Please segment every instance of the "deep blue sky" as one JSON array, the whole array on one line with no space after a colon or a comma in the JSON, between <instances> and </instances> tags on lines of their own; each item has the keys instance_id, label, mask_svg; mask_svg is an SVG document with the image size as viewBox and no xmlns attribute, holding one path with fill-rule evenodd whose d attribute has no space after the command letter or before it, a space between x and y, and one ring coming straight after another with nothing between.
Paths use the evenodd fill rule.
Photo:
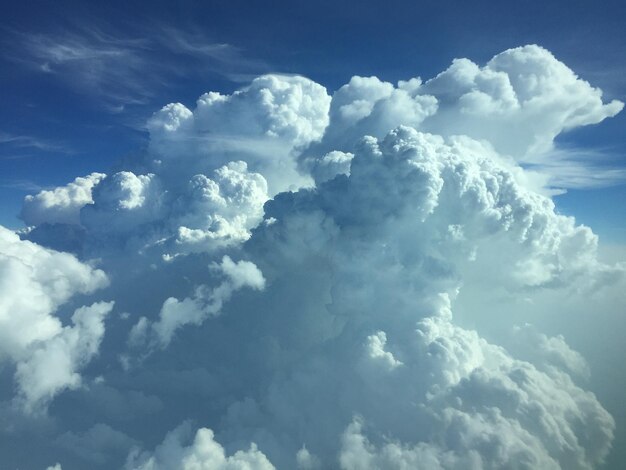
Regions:
<instances>
[{"instance_id":1,"label":"deep blue sky","mask_svg":"<svg viewBox=\"0 0 626 470\"><path fill-rule=\"evenodd\" d=\"M428 1L282 1L262 2L223 0L218 1L140 2L28 1L3 3L0 33L0 224L20 227L16 214L25 194L67 182L92 171L108 172L112 165L142 149L147 137L141 126L150 114L168 102L179 101L191 106L202 92L212 90L230 92L257 74L268 72L300 73L318 81L332 91L348 81L352 75L374 75L389 81L419 76L426 79L445 69L454 57L467 57L480 64L505 49L533 42L546 47L581 76L604 90L606 99L626 99L626 5L620 1ZM605 240L626 242L626 185L609 188L570 192L556 199L559 209L592 226ZM618 117L560 138L564 145L593 149L611 156L613 165L626 166L626 118L622 112Z\"/></svg>"}]
</instances>

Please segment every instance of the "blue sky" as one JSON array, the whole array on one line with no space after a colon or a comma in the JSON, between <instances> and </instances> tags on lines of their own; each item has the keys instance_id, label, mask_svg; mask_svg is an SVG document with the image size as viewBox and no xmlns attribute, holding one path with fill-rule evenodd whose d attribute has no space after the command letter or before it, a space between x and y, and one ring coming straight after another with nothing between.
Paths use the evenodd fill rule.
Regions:
<instances>
[{"instance_id":1,"label":"blue sky","mask_svg":"<svg viewBox=\"0 0 626 470\"><path fill-rule=\"evenodd\" d=\"M164 104L175 100L191 106L200 93L211 90L230 92L262 72L300 73L334 91L353 75L375 75L390 82L419 75L426 80L446 68L454 57L467 57L480 64L506 48L538 42L585 79L604 90L606 100L626 98L625 62L626 34L622 25L626 7L620 1L516 2L408 2L394 0L383 2L305 2L297 1L264 3L235 1L189 2L118 2L5 2L0 31L0 91L3 105L0 109L0 223L17 228L21 223L16 216L25 194L64 183L92 171L106 172L117 162L143 150L147 137L143 127L147 118ZM608 188L572 191L555 199L561 210L592 226L602 237L617 242L624 241L626 187L619 178ZM617 117L560 137L560 142L596 156L605 166L626 167L625 115L621 112Z\"/></svg>"}]
</instances>

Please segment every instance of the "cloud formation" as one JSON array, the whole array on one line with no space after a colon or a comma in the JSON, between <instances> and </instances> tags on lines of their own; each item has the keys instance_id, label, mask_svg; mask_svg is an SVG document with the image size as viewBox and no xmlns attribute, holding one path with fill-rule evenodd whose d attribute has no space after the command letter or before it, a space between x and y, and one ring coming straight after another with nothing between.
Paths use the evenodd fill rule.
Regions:
<instances>
[{"instance_id":1,"label":"cloud formation","mask_svg":"<svg viewBox=\"0 0 626 470\"><path fill-rule=\"evenodd\" d=\"M76 224L80 222L79 216L81 207L93 203L91 191L106 175L99 173L93 173L85 177L77 177L74 181L65 186L56 188L52 190L44 190L35 195L29 195L25 197L20 216L27 226L34 226L46 223L51 224Z\"/></svg>"},{"instance_id":2,"label":"cloud formation","mask_svg":"<svg viewBox=\"0 0 626 470\"><path fill-rule=\"evenodd\" d=\"M82 263L70 254L51 251L28 241L21 241L15 233L0 227L0 268L2 272L0 287L1 294L0 313L1 334L0 361L8 361L16 366L15 377L18 389L18 400L27 412L38 412L59 392L66 388L76 388L80 383L80 376L77 371L84 367L96 353L104 332L103 319L112 310L113 302L99 302L76 309L71 318L72 326L64 326L55 314L60 307L76 294L88 294L106 286L108 282L107 276L101 271Z\"/></svg>"},{"instance_id":3,"label":"cloud formation","mask_svg":"<svg viewBox=\"0 0 626 470\"><path fill-rule=\"evenodd\" d=\"M266 284L262 274L253 263L246 261L233 262L228 256L224 256L220 264L214 264L211 268L224 276L225 280L212 290L205 285L196 286L193 296L180 300L173 297L166 299L160 311L158 321L151 324L145 316L141 318L131 331L129 341L134 344L149 343L150 347L157 347L165 348L170 342L176 330L187 324L199 325L209 317L219 315L223 306L235 292L243 287L248 287L258 290L262 290Z\"/></svg>"},{"instance_id":4,"label":"cloud formation","mask_svg":"<svg viewBox=\"0 0 626 470\"><path fill-rule=\"evenodd\" d=\"M168 434L160 445L155 449L154 453L140 453L136 451L130 455L126 465L127 470L155 470L176 468L183 470L205 469L226 470L274 470L274 466L269 461L262 452L258 450L255 444L251 444L247 451L239 450L231 456L227 456L222 446L214 440L214 432L207 428L198 428L192 443L188 446L184 446L184 442L188 437L191 431L189 423L185 423Z\"/></svg>"},{"instance_id":5,"label":"cloud formation","mask_svg":"<svg viewBox=\"0 0 626 470\"><path fill-rule=\"evenodd\" d=\"M557 212L545 189L547 177L524 168L525 162L541 162L561 131L598 122L620 111L622 103L602 103L601 94L539 46L528 46L503 52L482 67L462 58L432 80L411 79L394 85L373 77L354 77L331 96L324 87L300 76L265 75L230 96L212 92L202 95L193 110L179 103L166 105L149 120L150 144L146 157L109 176L96 174L26 199L22 217L35 227L22 235L1 231L7 312L0 352L13 369L18 394L10 399L50 413L56 421L44 430L28 431L51 443L46 460L68 469L85 467L142 469L181 468L473 468L595 468L606 459L616 432L616 421L591 391L590 365L556 332L516 321L508 312L480 312L471 299L499 295L499 304L532 309L553 298L554 311L546 312L557 326L571 321L565 298L592 310L594 295L624 287L626 266L598 259L598 238L592 230ZM77 234L69 254L51 250L59 245L59 234ZM492 336L487 314L498 314L506 334Z\"/></svg>"},{"instance_id":6,"label":"cloud formation","mask_svg":"<svg viewBox=\"0 0 626 470\"><path fill-rule=\"evenodd\" d=\"M155 114L148 123L150 134L150 151L158 157L161 170L171 178L192 176L196 172L206 172L216 167L216 163L223 164L233 160L244 159L252 171L259 172L268 180L270 195L307 184L307 178L296 170L296 151L321 138L329 121L328 112L331 100L324 87L304 77L294 76L266 75L253 80L249 86L229 95L224 95L214 92L206 93L198 99L196 109L192 111L179 103L169 104Z\"/></svg>"},{"instance_id":7,"label":"cloud formation","mask_svg":"<svg viewBox=\"0 0 626 470\"><path fill-rule=\"evenodd\" d=\"M530 159L550 148L555 137L563 131L599 122L618 113L624 104L616 100L603 104L601 90L592 87L545 49L534 45L530 45L505 51L497 55L482 68L468 59L456 59L448 69L424 84L424 91L438 97L440 108L437 114L425 125L425 129L446 135L459 134L467 135L477 139L487 139L499 152L523 159Z\"/></svg>"},{"instance_id":8,"label":"cloud formation","mask_svg":"<svg viewBox=\"0 0 626 470\"><path fill-rule=\"evenodd\" d=\"M462 135L487 143L503 156L544 171L544 183L566 187L579 187L582 180L589 180L601 170L595 161L576 162L569 158L556 158L554 139L563 132L578 127L597 123L620 112L624 104L616 100L606 103L602 102L602 92L582 79L545 49L533 44L501 52L482 67L468 59L455 59L448 69L426 82L417 77L394 85L374 77L354 77L334 94L330 114L331 124L322 141L320 149L350 151L364 134L381 138L391 129L401 125L408 125L424 131L447 137ZM604 184L611 184L622 170L615 168L604 168L604 172L613 170L613 178L608 174L603 178ZM311 167L311 156L305 153L305 167Z\"/></svg>"}]
</instances>

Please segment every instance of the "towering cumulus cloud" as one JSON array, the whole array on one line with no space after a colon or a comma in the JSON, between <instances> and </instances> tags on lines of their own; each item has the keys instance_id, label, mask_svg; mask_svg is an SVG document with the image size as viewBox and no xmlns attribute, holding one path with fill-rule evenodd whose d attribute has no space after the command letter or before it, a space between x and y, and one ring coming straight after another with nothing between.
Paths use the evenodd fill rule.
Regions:
<instances>
[{"instance_id":1,"label":"towering cumulus cloud","mask_svg":"<svg viewBox=\"0 0 626 470\"><path fill-rule=\"evenodd\" d=\"M595 468L605 461L620 427L592 392L599 392L587 362L562 336L585 309L620 310L626 285L624 263L606 264L598 258L598 238L590 229L557 212L540 166L529 173L524 164L549 160L556 136L565 130L599 122L621 111L622 102L603 103L602 95L543 48L528 46L502 52L483 66L462 58L431 80L413 78L394 85L373 77L354 77L330 97L324 87L300 76L264 75L230 96L212 92L201 96L193 110L179 103L167 105L149 120L150 143L145 157L113 175L91 174L64 187L27 197L21 215L30 228L19 235L4 229L0 233L1 301L0 358L5 365L0 422L23 423L4 427L0 447L9 467L25 462L42 468L211 469L366 469ZM609 375L596 382L612 384ZM44 450L31 456L33 445Z\"/></svg>"}]
</instances>

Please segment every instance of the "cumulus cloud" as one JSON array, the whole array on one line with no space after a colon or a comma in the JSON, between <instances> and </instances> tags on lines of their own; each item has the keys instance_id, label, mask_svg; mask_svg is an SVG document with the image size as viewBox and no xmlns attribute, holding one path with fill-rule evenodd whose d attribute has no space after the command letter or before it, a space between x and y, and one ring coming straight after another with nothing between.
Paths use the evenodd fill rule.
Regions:
<instances>
[{"instance_id":1,"label":"cumulus cloud","mask_svg":"<svg viewBox=\"0 0 626 470\"><path fill-rule=\"evenodd\" d=\"M208 318L219 315L224 304L230 299L234 292L244 287L262 290L266 284L261 272L253 263L246 261L233 262L228 256L224 256L220 264L215 264L211 267L226 279L214 288L204 285L197 286L192 297L188 297L182 300L171 297L164 302L159 314L159 320L150 324L146 317L142 317L130 332L130 344L139 345L146 343L151 347L157 346L164 348L169 344L176 330L187 324L198 325Z\"/></svg>"},{"instance_id":2,"label":"cumulus cloud","mask_svg":"<svg viewBox=\"0 0 626 470\"><path fill-rule=\"evenodd\" d=\"M168 434L162 444L158 445L153 453L142 453L136 452L130 455L126 465L127 470L153 470L177 468L183 470L204 469L227 470L271 470L275 468L263 453L259 451L253 442L247 451L239 450L231 456L227 456L222 446L215 441L213 431L207 428L198 429L193 440L188 446L184 446L189 437L191 429L189 423L185 423Z\"/></svg>"},{"instance_id":3,"label":"cumulus cloud","mask_svg":"<svg viewBox=\"0 0 626 470\"><path fill-rule=\"evenodd\" d=\"M601 94L544 49L530 46L502 52L482 67L462 58L430 81L413 78L394 85L374 77L354 77L330 97L322 86L299 76L266 75L230 95L207 92L192 110L177 102L166 106L149 120L150 142L146 158L94 182L87 198L73 198L71 218L60 218L60 204L38 202L59 199L71 190L61 188L24 203L37 208L36 228L23 236L49 247L55 243L52 231L40 228L53 222L82 232L76 257L44 248L5 230L0 248L13 250L5 257L7 311L20 310L21 316L5 315L0 352L13 363L21 398L34 406L57 396L53 410L61 428L55 429L50 462L62 461L53 451L60 448L70 457L64 467L151 469L170 468L484 468L596 468L606 459L616 432L616 422L592 391L599 387L585 358L560 335L559 327L570 320L570 304L593 311L594 299L610 291L602 303L618 311L625 281L626 265L598 259L598 238L592 230L559 213L544 189L548 176L524 168L525 162L542 162L562 131L598 122L620 111L621 102L603 103ZM550 316L550 330L528 324L529 317ZM54 314L77 294L85 296L62 308L64 316L74 310L71 325ZM490 318L497 318L503 329L492 335ZM87 264L97 258L110 279L102 273ZM190 423L174 427L189 418L200 424L195 436ZM91 382L78 375L89 363Z\"/></svg>"},{"instance_id":4,"label":"cumulus cloud","mask_svg":"<svg viewBox=\"0 0 626 470\"><path fill-rule=\"evenodd\" d=\"M310 163L311 169L311 173L317 184L333 179L336 176L340 174L348 175L350 171L350 165L351 161L354 156L352 153L334 150L317 159L313 159Z\"/></svg>"},{"instance_id":5,"label":"cumulus cloud","mask_svg":"<svg viewBox=\"0 0 626 470\"><path fill-rule=\"evenodd\" d=\"M20 400L27 411L39 411L61 389L77 387L81 382L78 372L96 353L104 331L102 321L112 308L112 303L97 303L77 309L72 316L72 326L63 326L61 319L55 316L55 312L74 295L91 293L106 286L108 282L106 275L101 271L82 263L71 255L52 251L27 241L21 241L15 233L0 227L0 268L2 272L0 287L2 301L0 305L1 343L0 360L9 361L16 365L15 377L18 387Z\"/></svg>"},{"instance_id":6,"label":"cumulus cloud","mask_svg":"<svg viewBox=\"0 0 626 470\"><path fill-rule=\"evenodd\" d=\"M92 190L106 175L99 173L93 173L85 177L79 177L67 185L50 190L44 190L35 195L26 195L20 216L27 225L38 225L46 223L53 224L63 223L68 224L74 224L79 222L80 209L86 205L93 203Z\"/></svg>"},{"instance_id":7,"label":"cumulus cloud","mask_svg":"<svg viewBox=\"0 0 626 470\"><path fill-rule=\"evenodd\" d=\"M308 184L309 180L297 171L295 150L301 148L321 138L329 121L328 112L331 100L324 87L301 76L267 75L254 79L250 86L227 96L214 92L201 95L193 112L180 103L169 104L153 116L147 125L151 135L150 149L159 159L158 166L172 178L187 178L197 173L206 173L232 160L245 159L253 172L260 172L268 181L270 194Z\"/></svg>"},{"instance_id":8,"label":"cumulus cloud","mask_svg":"<svg viewBox=\"0 0 626 470\"><path fill-rule=\"evenodd\" d=\"M329 151L351 151L363 134L381 138L391 129L403 124L446 137L462 135L486 142L501 154L527 165L532 165L546 177L548 184L563 188L585 185L611 184L622 173L620 168L601 169L589 156L594 153L588 150L585 163L575 158L576 150L562 154L554 149L554 139L563 132L577 127L597 123L620 112L624 106L619 100L603 103L601 90L593 88L547 50L535 44L507 50L497 55L482 67L468 59L455 59L449 68L425 83L418 77L392 84L373 77L355 77L334 93L330 109L330 125L320 144L303 155L303 167L316 168L316 161ZM599 182L598 174L604 175Z\"/></svg>"},{"instance_id":9,"label":"cumulus cloud","mask_svg":"<svg viewBox=\"0 0 626 470\"><path fill-rule=\"evenodd\" d=\"M365 135L381 137L389 130L401 125L419 127L426 118L436 113L438 108L438 101L436 97L425 93L419 93L423 82L418 78L399 82L397 88L388 82L381 81L376 77L363 77L355 76L349 82L334 93L330 110L331 125L324 137L325 144L338 145L343 148L354 144L356 140Z\"/></svg>"},{"instance_id":10,"label":"cumulus cloud","mask_svg":"<svg viewBox=\"0 0 626 470\"><path fill-rule=\"evenodd\" d=\"M104 332L103 318L111 311L114 304L101 302L76 310L72 317L73 326L64 328L60 333L44 343L38 348L34 348L28 358L18 363L17 367L16 378L19 384L21 396L25 401L25 406L29 411L46 404L55 394L66 388L77 388L81 383L81 377L76 371L84 367L98 351Z\"/></svg>"},{"instance_id":11,"label":"cumulus cloud","mask_svg":"<svg viewBox=\"0 0 626 470\"><path fill-rule=\"evenodd\" d=\"M603 104L601 91L582 79L545 49L534 44L505 51L492 58L483 68L467 59L456 59L448 69L424 84L423 92L435 95L440 103L439 112L425 125L425 129L446 135L461 134L489 141L499 152L523 159L529 159L550 148L555 137L562 132L577 127L597 123L618 113L624 104L616 100Z\"/></svg>"},{"instance_id":12,"label":"cumulus cloud","mask_svg":"<svg viewBox=\"0 0 626 470\"><path fill-rule=\"evenodd\" d=\"M94 190L94 203L81 211L81 222L90 230L97 232L105 232L122 233L135 230L137 226L157 219L159 215L161 193L158 178L153 174L139 175L126 171L122 171L105 178Z\"/></svg>"},{"instance_id":13,"label":"cumulus cloud","mask_svg":"<svg viewBox=\"0 0 626 470\"><path fill-rule=\"evenodd\" d=\"M212 171L210 177L202 174L191 176L182 187L171 186L169 181L155 174L137 175L128 171L120 172L104 179L94 190L94 203L81 211L80 221L87 234L87 250L97 256L103 248L146 250L168 257L183 253L210 251L246 241L250 234L250 230L262 219L262 207L268 197L266 180L261 174L249 172L246 162L234 161Z\"/></svg>"},{"instance_id":14,"label":"cumulus cloud","mask_svg":"<svg viewBox=\"0 0 626 470\"><path fill-rule=\"evenodd\" d=\"M266 180L261 174L249 172L246 162L236 161L219 168L213 172L214 180L202 175L196 175L190 180L188 192L177 205L186 207L177 220L178 227L175 244L179 250L202 251L215 247L241 243L249 238L251 230L261 221L263 214L263 205L268 198Z\"/></svg>"},{"instance_id":15,"label":"cumulus cloud","mask_svg":"<svg viewBox=\"0 0 626 470\"><path fill-rule=\"evenodd\" d=\"M249 243L269 267L301 271L320 270L320 277L331 277L330 302L320 306L335 326L325 334L336 339L331 354L316 357L260 399L259 409L269 409L262 419L277 420L276 429L292 426L310 439L306 446L329 466L339 448L328 442L316 444L295 410L306 409L309 399L326 403L315 411L327 428L338 434L348 408L373 424L367 434L348 429L346 441L363 448L340 450L345 468L403 468L426 456L442 468L475 466L500 467L523 461L531 468L561 464L577 468L593 468L607 455L615 423L594 397L575 386L567 373L579 373L585 363L558 338L537 337L545 353L521 355L535 364L518 361L506 351L488 343L474 331L455 326L448 299L456 295L459 280L484 271L498 277L498 283L513 292L577 284L582 290L606 281L607 272L619 280L623 270L602 265L595 258L596 240L588 229L574 226L572 219L556 214L551 201L520 186L508 170L489 158L478 158L456 141L447 144L443 138L402 127L391 132L381 141L367 137L353 159L349 177L342 176L313 190L278 196L266 206L266 216L277 221L260 227ZM331 402L336 398L322 389L332 386L338 393L350 398L352 406L340 407ZM396 436L396 446L377 448L369 439L379 439ZM301 288L279 277L272 288L284 291ZM334 365L338 361L357 373L356 377L342 368L339 377ZM307 338L313 344L329 342L328 336ZM542 355L549 356L556 367L544 368ZM328 380L311 383L306 376L325 376ZM487 442L482 442L485 427L494 432ZM325 263L311 263L310 258L322 254ZM440 442L440 434L461 436ZM494 246L500 257L492 257Z\"/></svg>"}]
</instances>

